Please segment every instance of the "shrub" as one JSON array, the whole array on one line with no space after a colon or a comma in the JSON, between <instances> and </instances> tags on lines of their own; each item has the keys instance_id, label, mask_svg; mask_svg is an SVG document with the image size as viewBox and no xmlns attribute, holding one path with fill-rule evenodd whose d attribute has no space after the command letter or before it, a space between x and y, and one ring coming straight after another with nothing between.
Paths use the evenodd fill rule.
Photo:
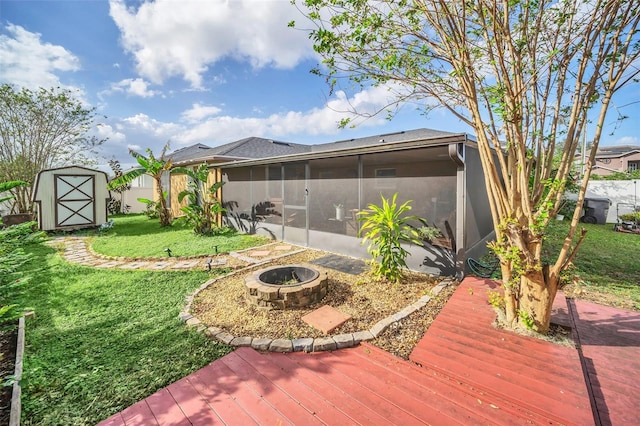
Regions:
<instances>
[{"instance_id":1,"label":"shrub","mask_svg":"<svg viewBox=\"0 0 640 426\"><path fill-rule=\"evenodd\" d=\"M418 217L409 215L404 216L411 208L411 199L400 205L396 204L397 193L395 193L390 201L381 196L382 202L381 207L374 204L368 205L367 210L359 213L359 220L363 222L360 233L364 233L362 244L370 241L367 250L372 257L371 265L374 275L385 278L390 281L397 283L402 279L402 269L407 267L405 260L409 253L402 247L401 242L421 244L418 231L408 224L412 221L419 221Z\"/></svg>"},{"instance_id":2,"label":"shrub","mask_svg":"<svg viewBox=\"0 0 640 426\"><path fill-rule=\"evenodd\" d=\"M218 230L217 218L221 214L226 212L217 196L219 190L225 182L219 182L207 187L209 174L208 165L204 163L194 170L188 168L180 167L173 170L172 173L182 173L188 175L189 181L187 189L178 194L178 201L182 202L185 197L188 199L188 205L180 209L185 213L183 220L192 227L195 233L201 235L208 235L217 234Z\"/></svg>"},{"instance_id":3,"label":"shrub","mask_svg":"<svg viewBox=\"0 0 640 426\"><path fill-rule=\"evenodd\" d=\"M21 272L21 267L29 261L32 256L24 251L23 247L28 244L34 243L38 243L44 240L45 233L38 231L33 232L35 222L29 222L9 227L0 230L0 324L4 324L13 320L20 316L24 310L16 301L16 297L30 277Z\"/></svg>"},{"instance_id":4,"label":"shrub","mask_svg":"<svg viewBox=\"0 0 640 426\"><path fill-rule=\"evenodd\" d=\"M634 222L632 221L640 222L640 212L634 212L636 213L632 213L624 214L619 216L620 220L625 221L629 221Z\"/></svg>"}]
</instances>

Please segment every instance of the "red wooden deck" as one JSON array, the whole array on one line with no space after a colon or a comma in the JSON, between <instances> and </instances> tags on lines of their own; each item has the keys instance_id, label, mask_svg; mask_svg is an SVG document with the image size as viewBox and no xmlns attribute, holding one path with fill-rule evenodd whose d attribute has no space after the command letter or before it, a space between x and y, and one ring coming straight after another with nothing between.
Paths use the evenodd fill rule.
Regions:
<instances>
[{"instance_id":1,"label":"red wooden deck","mask_svg":"<svg viewBox=\"0 0 640 426\"><path fill-rule=\"evenodd\" d=\"M581 349L583 362L588 373L587 377L597 409L596 418L602 425L640 425L640 313L627 311L578 300L570 300L570 305Z\"/></svg>"},{"instance_id":2,"label":"red wooden deck","mask_svg":"<svg viewBox=\"0 0 640 426\"><path fill-rule=\"evenodd\" d=\"M637 379L640 374L640 339L638 314L572 302L570 313L561 296L558 300L556 320L571 324L573 313L580 336L581 351L497 330L490 325L493 313L487 303L486 292L493 284L485 280L466 278L410 356L418 365L402 360L368 344L328 353L261 354L249 348L241 348L154 394L104 421L99 425L135 425L284 424L305 425L312 424L361 425L418 424L638 424L640 404ZM587 384L591 387L598 409L592 412ZM581 361L582 354L588 377L585 382ZM612 333L621 339L611 340Z\"/></svg>"}]
</instances>

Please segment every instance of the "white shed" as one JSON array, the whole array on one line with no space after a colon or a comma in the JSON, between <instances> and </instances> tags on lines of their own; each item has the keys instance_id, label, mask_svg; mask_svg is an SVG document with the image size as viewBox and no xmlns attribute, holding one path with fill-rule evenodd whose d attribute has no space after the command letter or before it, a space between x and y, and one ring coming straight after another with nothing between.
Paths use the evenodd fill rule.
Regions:
<instances>
[{"instance_id":1,"label":"white shed","mask_svg":"<svg viewBox=\"0 0 640 426\"><path fill-rule=\"evenodd\" d=\"M45 231L56 230L67 230L96 227L107 222L107 203L110 196L107 186L107 174L101 171L77 166L65 167L43 170L37 175L33 195L33 201L37 206L37 217L40 229Z\"/></svg>"}]
</instances>

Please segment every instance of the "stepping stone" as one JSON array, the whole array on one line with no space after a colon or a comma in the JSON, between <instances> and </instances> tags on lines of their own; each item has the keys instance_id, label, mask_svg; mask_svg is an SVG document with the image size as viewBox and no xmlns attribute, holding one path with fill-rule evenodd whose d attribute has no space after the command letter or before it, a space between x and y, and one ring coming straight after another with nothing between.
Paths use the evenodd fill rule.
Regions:
<instances>
[{"instance_id":1,"label":"stepping stone","mask_svg":"<svg viewBox=\"0 0 640 426\"><path fill-rule=\"evenodd\" d=\"M303 316L302 320L309 325L327 334L341 325L351 318L351 315L343 313L328 305L325 305Z\"/></svg>"},{"instance_id":2,"label":"stepping stone","mask_svg":"<svg viewBox=\"0 0 640 426\"><path fill-rule=\"evenodd\" d=\"M275 247L274 246L274 250L279 251L288 251L292 249L292 246L290 245L279 245Z\"/></svg>"},{"instance_id":3,"label":"stepping stone","mask_svg":"<svg viewBox=\"0 0 640 426\"><path fill-rule=\"evenodd\" d=\"M120 265L121 262L117 261L111 261L95 265L97 268L113 268L119 265Z\"/></svg>"},{"instance_id":4,"label":"stepping stone","mask_svg":"<svg viewBox=\"0 0 640 426\"><path fill-rule=\"evenodd\" d=\"M150 266L150 269L155 270L160 270L168 268L172 263L173 262L159 262L154 264Z\"/></svg>"},{"instance_id":5,"label":"stepping stone","mask_svg":"<svg viewBox=\"0 0 640 426\"><path fill-rule=\"evenodd\" d=\"M249 256L254 257L265 257L269 255L270 253L270 251L266 250L263 250L259 251L253 251L249 253Z\"/></svg>"},{"instance_id":6,"label":"stepping stone","mask_svg":"<svg viewBox=\"0 0 640 426\"><path fill-rule=\"evenodd\" d=\"M187 269L192 268L198 265L199 261L195 260L196 261L185 261L179 262L175 264L170 268L172 269Z\"/></svg>"},{"instance_id":7,"label":"stepping stone","mask_svg":"<svg viewBox=\"0 0 640 426\"><path fill-rule=\"evenodd\" d=\"M148 262L132 262L120 266L121 269L139 269L143 267L148 266Z\"/></svg>"}]
</instances>

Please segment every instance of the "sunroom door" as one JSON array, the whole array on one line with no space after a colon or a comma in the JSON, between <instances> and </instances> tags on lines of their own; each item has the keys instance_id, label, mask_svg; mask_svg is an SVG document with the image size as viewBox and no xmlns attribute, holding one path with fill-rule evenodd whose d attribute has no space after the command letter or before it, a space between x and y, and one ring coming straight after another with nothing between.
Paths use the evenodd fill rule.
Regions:
<instances>
[{"instance_id":1,"label":"sunroom door","mask_svg":"<svg viewBox=\"0 0 640 426\"><path fill-rule=\"evenodd\" d=\"M293 163L283 165L283 218L284 240L292 243L306 246L308 243L308 181L309 175L307 163Z\"/></svg>"}]
</instances>

